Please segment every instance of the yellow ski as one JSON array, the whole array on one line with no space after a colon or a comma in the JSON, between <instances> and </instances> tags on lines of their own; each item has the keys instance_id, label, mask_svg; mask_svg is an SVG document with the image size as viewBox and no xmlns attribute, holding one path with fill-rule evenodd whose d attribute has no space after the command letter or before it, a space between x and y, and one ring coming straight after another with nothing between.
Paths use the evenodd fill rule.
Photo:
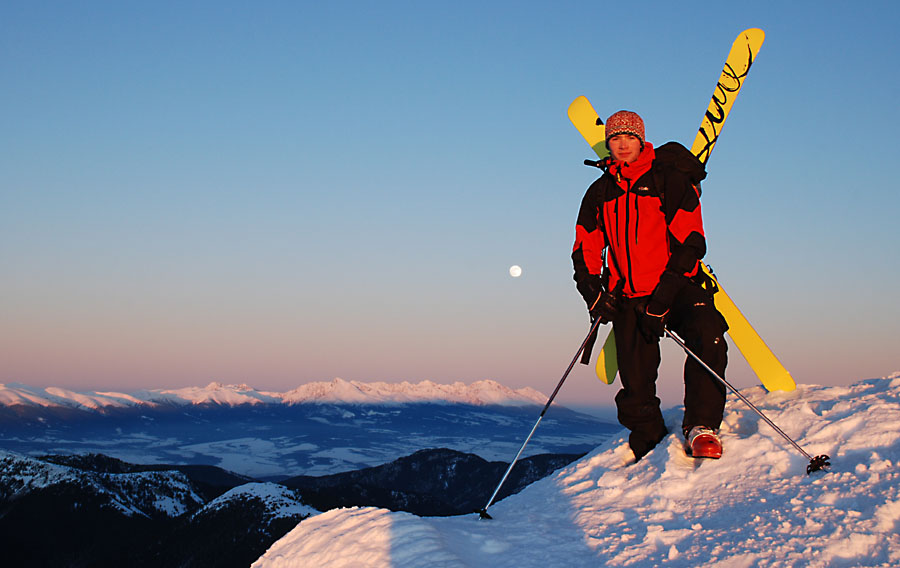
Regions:
<instances>
[{"instance_id":1,"label":"yellow ski","mask_svg":"<svg viewBox=\"0 0 900 568\"><path fill-rule=\"evenodd\" d=\"M789 372L781 363L724 290L711 271L705 264L701 262L701 268L714 282L717 289L713 297L716 308L722 314L729 326L727 332L765 388L770 392L776 390L791 391L795 389L796 385Z\"/></svg>"},{"instance_id":2,"label":"yellow ski","mask_svg":"<svg viewBox=\"0 0 900 568\"><path fill-rule=\"evenodd\" d=\"M754 28L741 32L733 43L696 137L690 151L705 164L721 132L722 127L738 95L752 65L765 39L763 30Z\"/></svg>"},{"instance_id":3,"label":"yellow ski","mask_svg":"<svg viewBox=\"0 0 900 568\"><path fill-rule=\"evenodd\" d=\"M613 384L618 371L617 354L615 339L614 333L610 330L602 348L598 355L596 365L596 373L598 378L607 384Z\"/></svg>"},{"instance_id":4,"label":"yellow ski","mask_svg":"<svg viewBox=\"0 0 900 568\"><path fill-rule=\"evenodd\" d=\"M605 143L605 126L586 96L579 96L568 107L568 117L600 159L610 156ZM613 384L618 370L616 347L614 335L610 329L597 358L596 371L598 378L607 384Z\"/></svg>"},{"instance_id":5,"label":"yellow ski","mask_svg":"<svg viewBox=\"0 0 900 568\"><path fill-rule=\"evenodd\" d=\"M598 156L602 158L609 156L609 152L606 147L605 138L605 126L602 122L591 104L585 96L578 96L570 105L568 109L568 115L571 121L579 131Z\"/></svg>"},{"instance_id":6,"label":"yellow ski","mask_svg":"<svg viewBox=\"0 0 900 568\"><path fill-rule=\"evenodd\" d=\"M759 29L748 29L740 33L733 44L691 149L705 165L720 134L723 125L764 40L764 32ZM791 391L796 387L789 373L753 328L705 265L701 263L702 269L715 281L717 288L714 297L715 305L729 324L729 335L768 391L779 390ZM568 115L573 124L600 158L604 158L609 155L605 145L605 126L586 97L580 96L569 105ZM614 334L610 331L597 358L596 373L599 379L608 384L613 384L618 370Z\"/></svg>"}]
</instances>

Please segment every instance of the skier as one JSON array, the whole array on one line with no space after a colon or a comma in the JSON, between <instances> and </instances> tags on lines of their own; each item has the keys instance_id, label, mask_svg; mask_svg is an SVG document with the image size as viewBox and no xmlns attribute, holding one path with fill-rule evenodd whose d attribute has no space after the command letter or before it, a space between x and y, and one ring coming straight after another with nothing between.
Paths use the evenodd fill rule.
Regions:
<instances>
[{"instance_id":1,"label":"skier","mask_svg":"<svg viewBox=\"0 0 900 568\"><path fill-rule=\"evenodd\" d=\"M688 346L722 377L727 363L727 345L723 337L728 325L713 304L712 286L698 265L707 250L701 215L699 182L706 176L702 163L679 143L668 143L656 149L645 138L644 122L636 112L618 111L606 121L606 144L611 154L605 173L586 190L577 219L576 238L572 255L576 285L588 306L592 323L598 318L613 325L622 388L615 397L619 422L630 430L629 443L637 462L668 434L656 394L656 382L660 360L659 342L667 326L684 338ZM686 453L695 457L719 458L723 451L717 433L724 413L725 387L690 357L684 365L684 415L682 424Z\"/></svg>"}]
</instances>

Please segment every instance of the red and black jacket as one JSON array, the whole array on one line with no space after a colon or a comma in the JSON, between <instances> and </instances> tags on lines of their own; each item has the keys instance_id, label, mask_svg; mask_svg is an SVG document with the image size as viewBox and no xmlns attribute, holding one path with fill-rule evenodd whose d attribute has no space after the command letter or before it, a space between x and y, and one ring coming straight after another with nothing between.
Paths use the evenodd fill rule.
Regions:
<instances>
[{"instance_id":1,"label":"red and black jacket","mask_svg":"<svg viewBox=\"0 0 900 568\"><path fill-rule=\"evenodd\" d=\"M575 241L572 256L577 287L590 307L601 291L601 275L606 267L610 273L606 290L612 290L624 279L623 293L627 297L643 297L653 293L665 271L686 277L693 277L698 273L700 260L707 251L701 213L699 182L706 176L702 163L680 144L668 143L655 150L650 143L645 143L642 153L634 163L612 162L606 172L589 187L582 201L577 220Z\"/></svg>"}]
</instances>

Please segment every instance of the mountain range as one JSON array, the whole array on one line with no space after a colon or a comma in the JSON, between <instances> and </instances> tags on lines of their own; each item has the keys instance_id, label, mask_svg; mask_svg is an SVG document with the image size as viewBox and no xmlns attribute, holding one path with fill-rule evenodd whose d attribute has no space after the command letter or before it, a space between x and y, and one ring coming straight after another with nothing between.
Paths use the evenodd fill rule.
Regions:
<instances>
[{"instance_id":1,"label":"mountain range","mask_svg":"<svg viewBox=\"0 0 900 568\"><path fill-rule=\"evenodd\" d=\"M513 390L492 381L463 384L362 383L337 380L308 384L284 393L260 391L246 385L212 383L204 387L128 392L85 392L11 384L0 385L0 542L11 565L46 566L247 566L302 519L337 507L370 506L423 515L463 514L483 506L537 418L547 397L532 389ZM503 498L590 451L620 428L554 404L498 497ZM53 535L54 546L44 546L48 535Z\"/></svg>"},{"instance_id":2,"label":"mountain range","mask_svg":"<svg viewBox=\"0 0 900 568\"><path fill-rule=\"evenodd\" d=\"M441 385L426 381L416 384L361 383L337 380L311 384L283 393L259 391L245 385L212 385L169 390L147 390L130 393L86 392L12 384L0 385L0 448L26 455L65 454L105 454L131 463L156 464L210 465L263 481L272 481L299 476L321 476L381 465L425 448L445 448L476 455L487 460L510 460L534 423L546 398L532 389L513 390L492 381ZM596 418L555 405L549 409L538 432L523 455L585 453L619 429Z\"/></svg>"},{"instance_id":3,"label":"mountain range","mask_svg":"<svg viewBox=\"0 0 900 568\"><path fill-rule=\"evenodd\" d=\"M21 407L65 408L100 411L139 406L156 407L172 404L177 405L215 404L232 406L280 403L287 404L320 403L343 404L372 404L393 405L409 403L455 403L459 404L516 406L545 403L546 397L536 390L529 388L514 390L487 379L469 384L458 382L449 385L425 381L415 383L403 382L399 383L346 381L336 377L332 382L311 382L286 392L259 391L245 384L229 385L213 382L204 387L144 390L130 393L110 392L78 392L56 387L41 388L17 383L0 384L0 405L8 407Z\"/></svg>"}]
</instances>

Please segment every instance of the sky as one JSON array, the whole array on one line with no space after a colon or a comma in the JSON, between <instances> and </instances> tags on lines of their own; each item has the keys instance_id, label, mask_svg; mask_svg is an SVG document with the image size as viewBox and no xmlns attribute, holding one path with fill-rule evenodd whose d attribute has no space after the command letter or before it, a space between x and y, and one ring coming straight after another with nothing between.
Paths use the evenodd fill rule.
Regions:
<instances>
[{"instance_id":1,"label":"sky","mask_svg":"<svg viewBox=\"0 0 900 568\"><path fill-rule=\"evenodd\" d=\"M759 2L711 7L707 2L616 4L577 2L114 2L5 2L0 5L0 114L0 382L90 390L174 388L220 381L279 391L322 380L470 382L485 379L551 393L589 328L586 309L573 284L570 258L576 213L584 191L600 172L580 165L592 153L565 115L569 102L585 94L602 116L627 108L643 115L649 142L692 142L732 41L743 28L762 27L767 38L709 162L702 198L709 266L798 383L841 385L900 370L898 187L893 156L900 78L889 57L899 52L894 2ZM616 389L599 383L589 367L577 365L557 399L566 405L610 405ZM667 343L658 387L665 404L679 403L683 354ZM727 377L740 388L759 383L733 347ZM524 269L519 279L508 274L513 263Z\"/></svg>"}]
</instances>

